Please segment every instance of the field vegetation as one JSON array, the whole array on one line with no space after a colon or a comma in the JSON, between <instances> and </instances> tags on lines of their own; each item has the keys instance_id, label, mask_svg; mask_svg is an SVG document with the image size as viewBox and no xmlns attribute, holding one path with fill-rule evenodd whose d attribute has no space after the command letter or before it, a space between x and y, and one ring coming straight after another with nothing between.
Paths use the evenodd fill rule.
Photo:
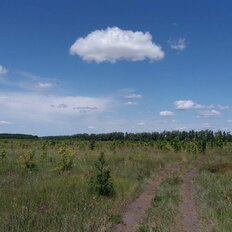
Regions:
<instances>
[{"instance_id":1,"label":"field vegetation","mask_svg":"<svg viewBox=\"0 0 232 232\"><path fill-rule=\"evenodd\" d=\"M194 193L197 203L202 231L209 224L217 231L228 231L232 226L231 218L232 206L231 194L232 190L231 179L232 171L231 167L232 161L232 137L229 133L205 131L197 132L192 131L188 132L172 132L129 134L117 133L94 135L80 135L61 137L45 137L41 138L34 136L1 134L0 141L0 231L49 231L53 232L62 231L110 231L113 225L121 222L126 206L136 198L141 193L151 177L156 175L160 169L173 164L181 166L178 172L167 178L160 186L150 208L139 231L169 231L170 226L175 224L175 216L178 212L178 206L181 200L179 191L183 172L193 166L199 166L200 170L194 181Z\"/></svg>"}]
</instances>

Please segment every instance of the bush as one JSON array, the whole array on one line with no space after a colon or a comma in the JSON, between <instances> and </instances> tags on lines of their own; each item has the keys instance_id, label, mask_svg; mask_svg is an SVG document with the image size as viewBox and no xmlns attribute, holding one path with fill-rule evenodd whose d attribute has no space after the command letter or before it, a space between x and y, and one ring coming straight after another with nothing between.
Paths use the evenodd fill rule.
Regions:
<instances>
[{"instance_id":1,"label":"bush","mask_svg":"<svg viewBox=\"0 0 232 232\"><path fill-rule=\"evenodd\" d=\"M31 171L35 169L36 169L36 163L34 158L35 154L35 152L31 151L24 153L20 156L20 162L23 168L23 169Z\"/></svg>"},{"instance_id":2,"label":"bush","mask_svg":"<svg viewBox=\"0 0 232 232\"><path fill-rule=\"evenodd\" d=\"M74 154L69 150L64 147L60 147L62 148L59 148L58 153L58 170L61 172L68 171L72 169L73 167Z\"/></svg>"},{"instance_id":3,"label":"bush","mask_svg":"<svg viewBox=\"0 0 232 232\"><path fill-rule=\"evenodd\" d=\"M100 195L105 196L112 196L115 192L113 184L111 177L110 170L108 165L106 162L104 155L102 152L98 159L95 163L95 167L94 174L91 178L90 181L90 189Z\"/></svg>"},{"instance_id":4,"label":"bush","mask_svg":"<svg viewBox=\"0 0 232 232\"><path fill-rule=\"evenodd\" d=\"M6 151L4 150L3 150L0 155L0 158L2 161L6 159L7 155Z\"/></svg>"},{"instance_id":5,"label":"bush","mask_svg":"<svg viewBox=\"0 0 232 232\"><path fill-rule=\"evenodd\" d=\"M95 141L91 141L89 145L89 149L91 150L94 150L96 146Z\"/></svg>"}]
</instances>

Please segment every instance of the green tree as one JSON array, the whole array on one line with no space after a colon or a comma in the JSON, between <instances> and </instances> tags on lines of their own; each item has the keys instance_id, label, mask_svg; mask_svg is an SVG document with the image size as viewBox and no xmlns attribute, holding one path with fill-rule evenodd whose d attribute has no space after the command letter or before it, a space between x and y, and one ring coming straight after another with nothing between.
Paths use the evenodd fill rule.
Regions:
<instances>
[{"instance_id":1,"label":"green tree","mask_svg":"<svg viewBox=\"0 0 232 232\"><path fill-rule=\"evenodd\" d=\"M113 184L111 177L109 166L106 161L105 158L103 151L95 163L95 172L93 176L92 176L90 180L90 184L91 190L92 190L98 194L104 196L112 196L115 192Z\"/></svg>"}]
</instances>

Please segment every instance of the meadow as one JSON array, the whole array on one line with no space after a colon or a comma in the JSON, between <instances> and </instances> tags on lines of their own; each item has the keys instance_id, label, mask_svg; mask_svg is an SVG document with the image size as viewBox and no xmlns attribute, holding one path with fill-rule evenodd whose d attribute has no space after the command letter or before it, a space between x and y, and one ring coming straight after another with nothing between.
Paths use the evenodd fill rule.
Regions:
<instances>
[{"instance_id":1,"label":"meadow","mask_svg":"<svg viewBox=\"0 0 232 232\"><path fill-rule=\"evenodd\" d=\"M1 138L0 144L0 231L78 231L83 232L100 231L110 231L115 224L120 223L127 206L142 193L149 180L161 170L170 165L178 165L178 171L163 181L156 192L153 202L138 230L139 231L169 231L170 227L178 226L177 216L179 212L178 207L181 201L180 190L184 173L196 165L200 170L194 178L194 195L199 215L199 221L202 231L206 231L205 228L210 225L214 231L229 231L232 226L231 216L232 208L232 187L231 183L232 171L232 146L230 142L223 142L223 146L212 146L207 142L205 150L200 149L189 151L189 144L193 145L193 141L181 143L181 146L168 142L156 141L89 141L72 138L55 139L51 138L27 138L23 139L9 138ZM103 190L109 188L105 184L111 184L112 192L100 192L93 182L98 177L99 160L102 155L104 157L103 168L105 172L103 180Z\"/></svg>"}]
</instances>

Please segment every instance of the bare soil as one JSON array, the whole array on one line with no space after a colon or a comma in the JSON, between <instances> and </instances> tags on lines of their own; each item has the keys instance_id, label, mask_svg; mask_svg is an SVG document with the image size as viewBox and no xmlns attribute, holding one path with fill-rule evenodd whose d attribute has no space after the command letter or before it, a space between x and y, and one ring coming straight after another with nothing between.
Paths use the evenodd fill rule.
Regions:
<instances>
[{"instance_id":1,"label":"bare soil","mask_svg":"<svg viewBox=\"0 0 232 232\"><path fill-rule=\"evenodd\" d=\"M150 182L146 187L144 191L135 201L131 203L125 212L123 216L122 222L114 227L111 232L135 232L139 224L143 221L146 211L150 208L152 199L154 198L155 192L161 183L166 177L172 173L177 170L177 166L170 166L162 170L154 176Z\"/></svg>"},{"instance_id":2,"label":"bare soil","mask_svg":"<svg viewBox=\"0 0 232 232\"><path fill-rule=\"evenodd\" d=\"M198 220L196 208L192 193L193 191L193 179L196 174L197 174L198 170L198 168L193 168L192 170L186 173L184 177L183 182L181 189L182 202L180 208L181 218L183 231L188 232L200 232L198 225Z\"/></svg>"}]
</instances>

